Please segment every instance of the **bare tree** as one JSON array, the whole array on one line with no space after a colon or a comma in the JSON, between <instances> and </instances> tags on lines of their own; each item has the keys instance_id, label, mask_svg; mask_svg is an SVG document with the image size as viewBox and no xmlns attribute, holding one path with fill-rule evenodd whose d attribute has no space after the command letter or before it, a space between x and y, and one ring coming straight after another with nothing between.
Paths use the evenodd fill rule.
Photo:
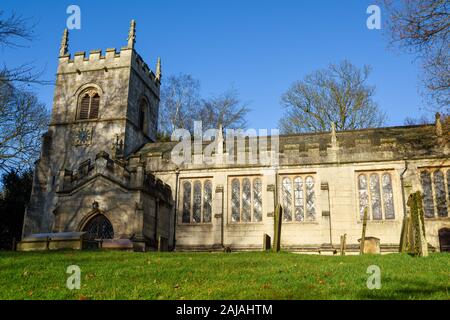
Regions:
<instances>
[{"instance_id":1,"label":"bare tree","mask_svg":"<svg viewBox=\"0 0 450 320\"><path fill-rule=\"evenodd\" d=\"M167 77L161 89L161 95L160 118L159 129L162 135L170 135L176 128L182 128L193 131L193 121L199 114L198 112L200 108L200 82L187 74L179 74L179 75Z\"/></svg>"},{"instance_id":2,"label":"bare tree","mask_svg":"<svg viewBox=\"0 0 450 320\"><path fill-rule=\"evenodd\" d=\"M39 102L37 96L30 91L25 89L27 85L35 83L41 84L45 82L39 80L41 72L36 72L31 64L25 64L15 67L5 65L0 68L0 171L6 172L24 168L31 165L33 161L37 158L40 147L41 136L45 131L47 126L48 112L43 104ZM18 43L20 39L29 41L32 37L32 26L28 25L29 20L17 15L13 14L6 18L2 17L4 12L0 12L0 47L21 47Z\"/></svg>"},{"instance_id":3,"label":"bare tree","mask_svg":"<svg viewBox=\"0 0 450 320\"><path fill-rule=\"evenodd\" d=\"M31 20L15 13L5 16L4 12L0 10L0 47L5 48L19 48L25 46L20 42L31 42L34 38L33 30L35 25ZM51 82L42 80L41 77L43 73L43 70L36 70L32 63L23 63L22 65L13 67L2 61L0 68L0 84L7 84L10 86L19 86L33 84L51 84Z\"/></svg>"},{"instance_id":4,"label":"bare tree","mask_svg":"<svg viewBox=\"0 0 450 320\"><path fill-rule=\"evenodd\" d=\"M202 125L204 129L217 128L220 124L225 128L231 128L242 127L246 125L245 117L249 110L246 104L242 103L236 90L229 90L219 95L208 98L201 98L200 91L200 82L187 74L180 74L175 76L169 76L163 85L161 91L161 101L159 131L159 136L160 140L164 140L172 134L173 130L180 128L186 129L193 133L194 125L194 121L202 121Z\"/></svg>"},{"instance_id":5,"label":"bare tree","mask_svg":"<svg viewBox=\"0 0 450 320\"><path fill-rule=\"evenodd\" d=\"M31 166L33 161L37 158L40 147L41 137L47 126L48 113L44 105L38 101L37 97L32 93L13 88L6 83L0 86L0 171L5 172L15 170L22 167Z\"/></svg>"},{"instance_id":6,"label":"bare tree","mask_svg":"<svg viewBox=\"0 0 450 320\"><path fill-rule=\"evenodd\" d=\"M300 81L294 83L286 93L282 96L281 101L286 110L285 114L280 121L280 128L283 133L317 132L329 130L332 122L336 124L336 129L343 130L383 126L386 117L373 100L375 88L366 84L371 70L370 66L365 66L361 69L346 61L337 64L330 64L329 69L320 70L306 76Z\"/></svg>"},{"instance_id":7,"label":"bare tree","mask_svg":"<svg viewBox=\"0 0 450 320\"><path fill-rule=\"evenodd\" d=\"M391 39L391 43L398 46L408 52L417 54L422 62L424 74L423 79L426 96L430 98L435 104L436 108L448 114L450 103L450 2L447 0L382 0L385 10L388 14L387 25L390 32Z\"/></svg>"},{"instance_id":8,"label":"bare tree","mask_svg":"<svg viewBox=\"0 0 450 320\"><path fill-rule=\"evenodd\" d=\"M0 11L0 45L4 46L13 47L18 47L22 46L16 42L23 40L31 41L33 38L33 27L29 25L31 20L15 13L13 13L7 17L3 17L5 12Z\"/></svg>"},{"instance_id":9,"label":"bare tree","mask_svg":"<svg viewBox=\"0 0 450 320\"><path fill-rule=\"evenodd\" d=\"M216 129L220 127L233 129L244 128L248 125L247 124L246 116L249 111L248 104L242 103L236 90L229 90L219 95L203 100L200 116L203 123L203 128L208 129Z\"/></svg>"},{"instance_id":10,"label":"bare tree","mask_svg":"<svg viewBox=\"0 0 450 320\"><path fill-rule=\"evenodd\" d=\"M404 124L408 126L417 125L425 125L433 123L426 115L423 115L418 118L409 117L405 118L404 123Z\"/></svg>"}]
</instances>

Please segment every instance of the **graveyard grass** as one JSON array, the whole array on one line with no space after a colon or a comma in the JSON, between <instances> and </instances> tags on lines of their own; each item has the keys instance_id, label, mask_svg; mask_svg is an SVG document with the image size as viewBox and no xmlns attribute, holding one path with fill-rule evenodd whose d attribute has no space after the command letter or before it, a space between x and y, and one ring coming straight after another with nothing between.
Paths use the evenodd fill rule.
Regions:
<instances>
[{"instance_id":1,"label":"graveyard grass","mask_svg":"<svg viewBox=\"0 0 450 320\"><path fill-rule=\"evenodd\" d=\"M33 253L0 252L0 299L74 299L78 300L99 299L446 299L450 299L450 255L436 253L424 258L415 258L408 255L394 254L379 256L370 255L360 256L336 256L302 255L284 252L278 253L251 252L247 253L155 253L65 251ZM81 290L69 290L66 286L67 279L70 275L65 272L70 264L81 267ZM381 290L369 290L366 285L368 277L367 268L374 264L381 268Z\"/></svg>"}]
</instances>

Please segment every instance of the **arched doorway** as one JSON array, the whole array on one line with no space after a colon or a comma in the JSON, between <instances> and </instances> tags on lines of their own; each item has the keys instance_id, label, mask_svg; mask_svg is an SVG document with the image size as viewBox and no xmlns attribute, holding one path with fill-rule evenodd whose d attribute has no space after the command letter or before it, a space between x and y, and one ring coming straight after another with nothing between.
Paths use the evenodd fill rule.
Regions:
<instances>
[{"instance_id":1,"label":"arched doorway","mask_svg":"<svg viewBox=\"0 0 450 320\"><path fill-rule=\"evenodd\" d=\"M450 252L450 228L444 228L440 230L439 231L440 252Z\"/></svg>"},{"instance_id":2,"label":"arched doorway","mask_svg":"<svg viewBox=\"0 0 450 320\"><path fill-rule=\"evenodd\" d=\"M87 239L91 240L114 239L114 232L113 227L110 221L103 215L99 214L90 219L84 226L83 231L87 233Z\"/></svg>"}]
</instances>

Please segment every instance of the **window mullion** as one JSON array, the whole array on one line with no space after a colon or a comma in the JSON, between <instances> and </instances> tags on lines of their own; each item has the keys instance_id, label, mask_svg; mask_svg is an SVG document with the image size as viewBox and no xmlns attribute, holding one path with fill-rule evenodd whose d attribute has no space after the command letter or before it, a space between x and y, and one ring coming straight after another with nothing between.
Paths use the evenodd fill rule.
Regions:
<instances>
[{"instance_id":1,"label":"window mullion","mask_svg":"<svg viewBox=\"0 0 450 320\"><path fill-rule=\"evenodd\" d=\"M368 219L373 220L372 203L372 197L370 185L370 175L371 174L367 175L367 184L366 189L368 196L367 213ZM364 219L364 214L363 217Z\"/></svg>"},{"instance_id":2,"label":"window mullion","mask_svg":"<svg viewBox=\"0 0 450 320\"><path fill-rule=\"evenodd\" d=\"M385 220L386 216L385 214L384 201L383 183L382 182L383 176L383 172L379 173L378 175L380 195L380 201L381 211L382 217L381 215L381 220Z\"/></svg>"},{"instance_id":3,"label":"window mullion","mask_svg":"<svg viewBox=\"0 0 450 320\"><path fill-rule=\"evenodd\" d=\"M293 176L291 180L291 188L292 192L291 197L291 218L292 222L296 221L295 218L295 193L294 184L295 176Z\"/></svg>"},{"instance_id":4,"label":"window mullion","mask_svg":"<svg viewBox=\"0 0 450 320\"><path fill-rule=\"evenodd\" d=\"M433 215L434 218L438 217L439 215L437 204L437 199L435 189L434 180L434 176L435 172L431 170L430 171L430 179L431 189L433 201L433 206L434 210Z\"/></svg>"},{"instance_id":5,"label":"window mullion","mask_svg":"<svg viewBox=\"0 0 450 320\"><path fill-rule=\"evenodd\" d=\"M89 107L88 112L87 119L90 119L92 107L92 103L93 97L91 94L89 97Z\"/></svg>"},{"instance_id":6,"label":"window mullion","mask_svg":"<svg viewBox=\"0 0 450 320\"><path fill-rule=\"evenodd\" d=\"M239 196L240 202L240 221L238 222L242 223L243 221L243 179L242 176L239 180L240 188L239 187L240 194L240 198Z\"/></svg>"},{"instance_id":7,"label":"window mullion","mask_svg":"<svg viewBox=\"0 0 450 320\"><path fill-rule=\"evenodd\" d=\"M254 221L253 216L254 213L253 208L253 203L254 193L253 186L254 178L252 179L250 179L250 222L252 222Z\"/></svg>"}]
</instances>

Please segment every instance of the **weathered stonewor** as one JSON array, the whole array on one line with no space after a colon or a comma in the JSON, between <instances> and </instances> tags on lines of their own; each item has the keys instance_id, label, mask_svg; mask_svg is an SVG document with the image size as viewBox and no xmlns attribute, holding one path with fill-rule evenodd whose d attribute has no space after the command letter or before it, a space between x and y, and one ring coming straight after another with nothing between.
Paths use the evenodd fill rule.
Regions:
<instances>
[{"instance_id":1,"label":"weathered stonewor","mask_svg":"<svg viewBox=\"0 0 450 320\"><path fill-rule=\"evenodd\" d=\"M238 154L228 154L225 136L220 131L213 157L217 161L176 164L171 158L171 152L178 142L156 142L161 80L161 62L158 58L153 73L136 50L136 24L133 20L129 28L127 45L121 49L93 50L87 55L83 52L71 55L68 49L68 31L64 33L59 56L52 116L48 131L42 138L42 151L36 166L31 199L26 213L23 233L25 237L31 234L70 231L85 231L94 237L132 240L135 248L157 250L162 238L169 249L206 251L227 249L234 250L263 250L261 237L265 234L275 239L274 209L277 203L283 205L280 249L302 252L334 252L339 249L340 235L347 234L347 254L359 254L362 223L361 208L369 208L367 226L371 237L379 239L381 252L398 252L403 221L408 212L406 201L411 193L422 190L426 204L425 231L430 247L439 250L441 242L446 243L446 228L450 228L450 201L447 188L450 180L450 119L438 116L435 124L339 131L332 124L330 132L296 134L268 137L266 149L260 136L255 153L259 158L276 159L278 163L227 163L226 159L238 158ZM192 159L205 160L202 151L211 143L203 142L200 150L191 151ZM248 159L251 148L247 142L236 150ZM99 234L94 232L99 225L109 232Z\"/></svg>"}]
</instances>

